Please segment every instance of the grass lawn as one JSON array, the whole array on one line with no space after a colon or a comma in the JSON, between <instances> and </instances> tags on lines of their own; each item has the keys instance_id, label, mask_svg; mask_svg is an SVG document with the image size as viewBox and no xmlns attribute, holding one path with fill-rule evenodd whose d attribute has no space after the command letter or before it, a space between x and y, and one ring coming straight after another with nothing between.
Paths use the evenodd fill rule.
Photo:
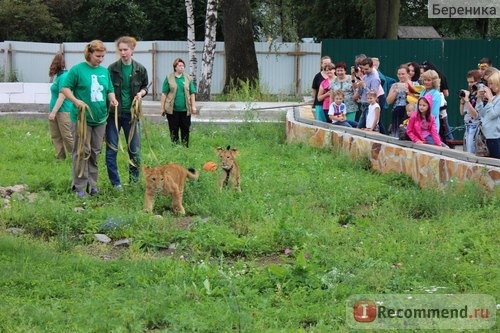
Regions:
<instances>
[{"instance_id":1,"label":"grass lawn","mask_svg":"<svg viewBox=\"0 0 500 333\"><path fill-rule=\"evenodd\" d=\"M407 176L399 174L379 174L368 169L368 159L353 161L340 152L286 143L284 124L193 125L189 149L171 145L166 125L146 122L143 127L142 164L157 166L156 155L161 163L176 162L201 171L198 181L186 181L184 201L187 216L176 216L170 210L170 198L157 196L153 215L142 212L144 185L126 186L123 193L114 191L107 178L103 149L100 158L99 196L78 199L69 191L71 161L56 162L46 121L2 118L0 122L0 187L26 183L34 195L13 195L9 208L0 209L0 332L177 332L186 331L209 332L351 332L346 320L346 298L356 294L486 294L499 299L499 233L500 199L498 193L486 193L473 183L452 186L445 190L421 189ZM206 172L201 168L206 161L216 161L215 147L238 147L242 181L242 193L230 190L217 191L216 185L219 173ZM94 233L105 233L114 240L131 239L130 247L124 248L97 243ZM119 153L121 179L128 181L126 158ZM6 230L14 226L25 231L15 235Z\"/></svg>"}]
</instances>

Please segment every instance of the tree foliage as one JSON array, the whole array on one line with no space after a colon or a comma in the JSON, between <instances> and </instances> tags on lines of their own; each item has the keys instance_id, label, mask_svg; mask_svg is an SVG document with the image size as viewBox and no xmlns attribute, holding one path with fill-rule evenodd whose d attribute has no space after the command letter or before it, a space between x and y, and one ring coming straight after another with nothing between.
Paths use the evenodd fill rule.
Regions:
<instances>
[{"instance_id":1,"label":"tree foliage","mask_svg":"<svg viewBox=\"0 0 500 333\"><path fill-rule=\"evenodd\" d=\"M286 42L294 42L306 37L312 37L317 41L327 38L363 39L378 38L393 38L397 27L395 15L399 13L399 25L432 26L445 38L500 38L500 20L490 19L429 19L427 11L427 0L373 0L369 1L347 0L326 1L322 0L251 0L251 14L253 23L251 32L255 40L271 39ZM50 42L63 42L86 41L97 38L107 41L113 41L121 35L130 34L142 40L185 40L187 29L184 3L177 0L44 0L0 0L0 40L12 40ZM193 0L196 40L200 41L204 39L205 12L207 0ZM217 37L223 41L222 24L218 24ZM400 10L390 10L389 5L400 3ZM219 17L220 22L224 21L224 14L221 9ZM236 6L238 0L231 5Z\"/></svg>"},{"instance_id":2,"label":"tree foliage","mask_svg":"<svg viewBox=\"0 0 500 333\"><path fill-rule=\"evenodd\" d=\"M427 6L428 0L415 0L413 1L405 1L401 7L400 18L401 25L416 26L433 26L439 34L445 38L468 39L475 39L496 38L500 38L500 20L496 19L446 19L428 18Z\"/></svg>"},{"instance_id":3,"label":"tree foliage","mask_svg":"<svg viewBox=\"0 0 500 333\"><path fill-rule=\"evenodd\" d=\"M48 6L42 0L0 0L0 40L11 40L30 41L47 42L59 39L63 36L63 26L60 22L49 10Z\"/></svg>"}]
</instances>

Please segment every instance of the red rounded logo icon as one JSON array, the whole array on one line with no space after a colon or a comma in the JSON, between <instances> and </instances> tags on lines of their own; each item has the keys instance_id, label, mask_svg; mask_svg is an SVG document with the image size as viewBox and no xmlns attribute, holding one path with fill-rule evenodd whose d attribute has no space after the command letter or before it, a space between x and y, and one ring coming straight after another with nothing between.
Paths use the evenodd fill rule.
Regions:
<instances>
[{"instance_id":1,"label":"red rounded logo icon","mask_svg":"<svg viewBox=\"0 0 500 333\"><path fill-rule=\"evenodd\" d=\"M358 322L372 322L376 319L377 311L377 307L374 301L366 300L360 300L355 303L353 307L353 311L354 319Z\"/></svg>"}]
</instances>

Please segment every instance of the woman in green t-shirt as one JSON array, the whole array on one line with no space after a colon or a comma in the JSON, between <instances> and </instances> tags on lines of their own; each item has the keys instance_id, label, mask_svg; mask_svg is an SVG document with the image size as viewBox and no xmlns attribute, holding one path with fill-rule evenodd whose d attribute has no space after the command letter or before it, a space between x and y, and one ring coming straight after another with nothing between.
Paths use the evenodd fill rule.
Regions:
<instances>
[{"instance_id":1,"label":"woman in green t-shirt","mask_svg":"<svg viewBox=\"0 0 500 333\"><path fill-rule=\"evenodd\" d=\"M189 133L191 122L191 114L195 115L197 112L195 97L196 90L190 76L184 73L185 68L185 64L182 59L178 58L173 61L174 72L167 76L163 83L161 99L161 105L162 115L166 114L170 132L170 136L173 143L179 143L179 129L181 136L181 141L184 146L188 147L189 143Z\"/></svg>"},{"instance_id":2,"label":"woman in green t-shirt","mask_svg":"<svg viewBox=\"0 0 500 333\"><path fill-rule=\"evenodd\" d=\"M73 189L79 197L84 197L86 189L91 196L98 194L97 184L98 176L98 157L102 147L108 114L107 99L112 107L118 106L110 76L107 68L101 66L106 50L104 43L99 40L94 40L85 46L84 53L86 61L72 67L63 85L62 93L77 107L70 114L72 131L74 139L74 147L72 156L73 176ZM83 132L79 133L78 127L79 117L79 112L83 112L85 108L86 126L82 126ZM86 139L83 143L83 152L78 147L81 133L86 133Z\"/></svg>"},{"instance_id":3,"label":"woman in green t-shirt","mask_svg":"<svg viewBox=\"0 0 500 333\"><path fill-rule=\"evenodd\" d=\"M65 61L62 52L57 52L49 68L49 77L53 80L50 88L51 96L49 107L50 112L48 116L49 120L49 127L53 144L56 151L56 158L60 160L65 160L67 155L71 154L73 147L73 138L70 127L70 120L69 113L74 107L72 103L62 94L61 89L68 72L65 67Z\"/></svg>"}]
</instances>

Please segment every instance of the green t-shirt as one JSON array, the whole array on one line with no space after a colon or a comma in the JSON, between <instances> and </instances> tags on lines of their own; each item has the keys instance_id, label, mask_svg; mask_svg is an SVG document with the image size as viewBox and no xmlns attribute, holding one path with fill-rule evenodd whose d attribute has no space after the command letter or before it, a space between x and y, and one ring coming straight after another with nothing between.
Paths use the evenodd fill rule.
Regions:
<instances>
[{"instance_id":1,"label":"green t-shirt","mask_svg":"<svg viewBox=\"0 0 500 333\"><path fill-rule=\"evenodd\" d=\"M69 88L73 93L76 98L81 100L89 106L92 112L92 118L88 111L86 113L88 126L97 126L105 123L108 116L107 95L114 92L114 88L110 78L109 72L106 68L101 66L95 67L90 66L86 61L76 65L71 68L63 85L64 88ZM71 121L76 122L78 114L77 108L73 109L70 114Z\"/></svg>"},{"instance_id":2,"label":"green t-shirt","mask_svg":"<svg viewBox=\"0 0 500 333\"><path fill-rule=\"evenodd\" d=\"M51 99L49 105L49 111L52 111L55 105L60 93L62 89L62 86L67 76L68 72L66 69L57 74L50 89L51 91ZM69 99L65 98L58 112L69 112L76 107L73 104Z\"/></svg>"},{"instance_id":3,"label":"green t-shirt","mask_svg":"<svg viewBox=\"0 0 500 333\"><path fill-rule=\"evenodd\" d=\"M122 112L129 113L130 113L131 105L132 105L131 101L132 99L130 95L131 94L130 89L130 80L132 72L132 64L126 65L122 63L121 65L122 79L121 95L122 99L122 104L121 106Z\"/></svg>"},{"instance_id":4,"label":"green t-shirt","mask_svg":"<svg viewBox=\"0 0 500 333\"><path fill-rule=\"evenodd\" d=\"M174 105L173 110L177 112L186 112L187 110L186 102L186 98L184 90L185 78L183 74L179 77L175 76L175 81L177 85L177 89L176 94L174 101ZM162 93L168 94L170 87L168 81L168 75L163 82ZM193 82L191 79L189 90L190 94L197 93Z\"/></svg>"}]
</instances>

